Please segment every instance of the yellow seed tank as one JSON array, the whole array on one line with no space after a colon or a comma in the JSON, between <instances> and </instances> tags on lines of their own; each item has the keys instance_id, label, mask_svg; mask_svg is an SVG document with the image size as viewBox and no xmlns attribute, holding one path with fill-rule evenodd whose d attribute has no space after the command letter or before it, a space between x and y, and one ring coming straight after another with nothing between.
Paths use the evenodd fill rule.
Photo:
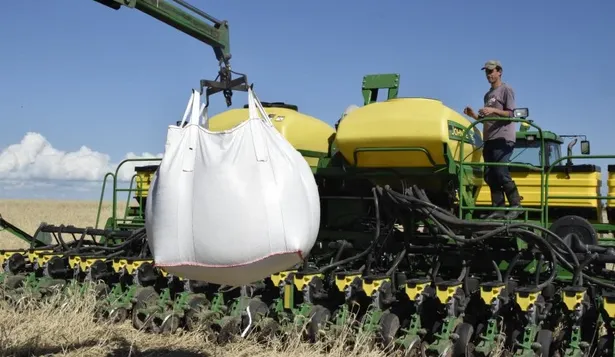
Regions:
<instances>
[{"instance_id":1,"label":"yellow seed tank","mask_svg":"<svg viewBox=\"0 0 615 357\"><path fill-rule=\"evenodd\" d=\"M318 163L318 157L310 157L306 152L322 154L328 154L329 141L335 131L330 125L316 118L299 112L296 106L279 103L270 103L262 102L263 106L266 112L269 116L274 126L289 142L296 149L302 152L306 160L311 167L316 167ZM228 110L211 117L209 121L209 130L214 131L228 130L249 118L248 107L239 109L234 109Z\"/></svg>"},{"instance_id":2,"label":"yellow seed tank","mask_svg":"<svg viewBox=\"0 0 615 357\"><path fill-rule=\"evenodd\" d=\"M340 122L336 137L337 148L350 165L362 168L420 168L446 166L447 148L455 161L459 161L459 149L463 130L471 124L469 120L438 100L425 98L397 98L379 102L375 102L352 111ZM464 149L465 161L482 161L481 134L476 127L466 138Z\"/></svg>"}]
</instances>

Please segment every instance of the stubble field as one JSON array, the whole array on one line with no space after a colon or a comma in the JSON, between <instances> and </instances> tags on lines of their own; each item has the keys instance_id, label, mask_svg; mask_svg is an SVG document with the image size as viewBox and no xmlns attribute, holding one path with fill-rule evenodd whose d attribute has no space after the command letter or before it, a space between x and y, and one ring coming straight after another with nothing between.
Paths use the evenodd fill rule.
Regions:
<instances>
[{"instance_id":1,"label":"stubble field","mask_svg":"<svg viewBox=\"0 0 615 357\"><path fill-rule=\"evenodd\" d=\"M259 344L246 340L223 346L207 341L205 334L198 331L189 333L184 331L169 336L147 333L134 329L128 321L120 325L97 323L93 321L94 294L86 296L74 297L60 296L46 303L36 305L26 300L20 302L18 309L0 299L0 356L179 356L232 356L236 357L259 356L285 357L292 356L309 357L323 354L321 346L302 343L298 339L291 339L283 344L274 342L267 345ZM31 234L35 231L41 222L58 225L62 224L83 227L95 225L98 202L32 201L0 200L0 214L4 219ZM383 356L383 353L365 350L361 343L351 351L343 348L340 340L337 345L326 354L333 356ZM25 247L24 243L7 232L0 232L0 249L20 248ZM101 223L111 214L111 203L105 203L101 217Z\"/></svg>"}]
</instances>

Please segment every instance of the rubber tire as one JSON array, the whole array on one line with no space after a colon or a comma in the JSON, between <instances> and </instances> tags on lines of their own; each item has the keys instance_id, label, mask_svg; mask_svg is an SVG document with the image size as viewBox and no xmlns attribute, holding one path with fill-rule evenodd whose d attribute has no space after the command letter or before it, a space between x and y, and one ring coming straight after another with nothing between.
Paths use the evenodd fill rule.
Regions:
<instances>
[{"instance_id":1,"label":"rubber tire","mask_svg":"<svg viewBox=\"0 0 615 357\"><path fill-rule=\"evenodd\" d=\"M379 339L380 339L385 350L389 349L394 341L398 331L400 327L400 321L398 316L390 312L385 312L381 317L379 322L380 328Z\"/></svg>"},{"instance_id":2,"label":"rubber tire","mask_svg":"<svg viewBox=\"0 0 615 357\"><path fill-rule=\"evenodd\" d=\"M164 320L160 327L160 333L166 335L171 335L175 333L179 328L181 323L181 319L173 313L171 312L168 313L172 315L165 320Z\"/></svg>"},{"instance_id":3,"label":"rubber tire","mask_svg":"<svg viewBox=\"0 0 615 357\"><path fill-rule=\"evenodd\" d=\"M188 308L184 315L183 324L188 331L195 331L198 327L198 319L197 317L199 313L210 305L210 303L205 296L195 295L189 298L187 302Z\"/></svg>"},{"instance_id":4,"label":"rubber tire","mask_svg":"<svg viewBox=\"0 0 615 357\"><path fill-rule=\"evenodd\" d=\"M537 357L549 357L550 355L550 350L551 344L553 340L553 332L550 330L545 329L541 329L537 334L536 338L536 342L537 342L541 344L540 355Z\"/></svg>"},{"instance_id":5,"label":"rubber tire","mask_svg":"<svg viewBox=\"0 0 615 357\"><path fill-rule=\"evenodd\" d=\"M458 325L455 329L455 333L459 335L459 337L454 343L452 351L452 357L469 357L471 348L470 344L471 344L474 331L474 327L470 324L464 322Z\"/></svg>"},{"instance_id":6,"label":"rubber tire","mask_svg":"<svg viewBox=\"0 0 615 357\"><path fill-rule=\"evenodd\" d=\"M595 357L605 357L613 354L611 353L612 347L612 343L611 338L607 335L605 336L599 337L598 341L595 345L594 351L590 351L590 355L592 355Z\"/></svg>"},{"instance_id":7,"label":"rubber tire","mask_svg":"<svg viewBox=\"0 0 615 357\"><path fill-rule=\"evenodd\" d=\"M250 308L250 312L252 321L251 325L250 330L246 336L248 336L254 332L256 333L258 339L260 340L261 334L260 329L255 329L262 321L268 317L269 313L269 306L259 299L253 299L249 301L248 306ZM242 332L248 327L249 321L247 314L246 316L242 316L241 330Z\"/></svg>"},{"instance_id":8,"label":"rubber tire","mask_svg":"<svg viewBox=\"0 0 615 357\"><path fill-rule=\"evenodd\" d=\"M253 299L249 301L248 306L250 308L250 312L252 320L252 324L256 323L269 315L269 307L264 302L259 299ZM242 329L246 329L248 321L247 316L246 317L245 324L242 324Z\"/></svg>"},{"instance_id":9,"label":"rubber tire","mask_svg":"<svg viewBox=\"0 0 615 357\"><path fill-rule=\"evenodd\" d=\"M136 301L133 306L132 311L132 324L135 329L140 330L147 330L151 327L152 323L152 319L150 319L148 315L143 322L137 312L138 309L147 307L150 303L155 303L159 297L158 293L157 293L153 287L144 287L136 291L135 297L134 297Z\"/></svg>"},{"instance_id":10,"label":"rubber tire","mask_svg":"<svg viewBox=\"0 0 615 357\"><path fill-rule=\"evenodd\" d=\"M105 299L108 295L110 291L111 290L107 284L103 282L100 282L93 286L93 292L95 293L96 299L97 301L101 301Z\"/></svg>"},{"instance_id":11,"label":"rubber tire","mask_svg":"<svg viewBox=\"0 0 615 357\"><path fill-rule=\"evenodd\" d=\"M8 290L6 291L14 290L18 288L23 287L23 281L25 280L25 276L23 275L7 275L5 279L5 285Z\"/></svg>"},{"instance_id":12,"label":"rubber tire","mask_svg":"<svg viewBox=\"0 0 615 357\"><path fill-rule=\"evenodd\" d=\"M320 305L314 305L310 312L309 318L310 320L307 325L307 337L310 342L314 343L318 340L319 332L331 318L331 314L328 309Z\"/></svg>"},{"instance_id":13,"label":"rubber tire","mask_svg":"<svg viewBox=\"0 0 615 357\"><path fill-rule=\"evenodd\" d=\"M598 235L595 229L589 221L582 217L574 215L570 215L561 217L551 224L548 230L563 238L569 233L577 233L584 244L596 245L598 240ZM546 239L551 242L554 242L554 238L547 235Z\"/></svg>"},{"instance_id":14,"label":"rubber tire","mask_svg":"<svg viewBox=\"0 0 615 357\"><path fill-rule=\"evenodd\" d=\"M128 311L124 308L120 307L115 310L112 314L109 314L108 319L111 323L116 324L120 324L124 322L128 317Z\"/></svg>"},{"instance_id":15,"label":"rubber tire","mask_svg":"<svg viewBox=\"0 0 615 357\"><path fill-rule=\"evenodd\" d=\"M220 332L219 330L217 337L217 344L223 345L234 342L241 333L241 316L226 316L221 319Z\"/></svg>"}]
</instances>

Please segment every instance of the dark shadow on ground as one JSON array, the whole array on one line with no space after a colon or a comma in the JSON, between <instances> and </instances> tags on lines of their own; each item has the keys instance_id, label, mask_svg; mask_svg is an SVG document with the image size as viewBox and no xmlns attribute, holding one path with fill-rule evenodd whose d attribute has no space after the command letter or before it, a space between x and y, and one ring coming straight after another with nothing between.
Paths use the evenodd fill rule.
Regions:
<instances>
[{"instance_id":1,"label":"dark shadow on ground","mask_svg":"<svg viewBox=\"0 0 615 357\"><path fill-rule=\"evenodd\" d=\"M179 349L158 348L150 349L146 351L141 351L135 346L124 346L116 349L112 352L106 355L106 357L213 357L209 354L201 353Z\"/></svg>"},{"instance_id":2,"label":"dark shadow on ground","mask_svg":"<svg viewBox=\"0 0 615 357\"><path fill-rule=\"evenodd\" d=\"M72 344L65 346L46 346L39 344L36 340L22 346L7 348L0 346L0 356L5 357L21 357L42 356L58 354L68 351L84 348L90 348L95 346L100 342L97 340L91 339L78 344Z\"/></svg>"},{"instance_id":3,"label":"dark shadow on ground","mask_svg":"<svg viewBox=\"0 0 615 357\"><path fill-rule=\"evenodd\" d=\"M124 338L119 337L108 340L108 343L115 346L112 352L108 353L105 357L213 357L212 355L204 353L199 353L181 349L159 348L149 349L146 351L142 351L136 346L132 345ZM0 357L21 357L44 356L59 354L66 352L73 352L83 348L91 348L99 344L99 339L91 339L78 344L73 344L62 346L44 346L40 345L35 342L22 346L11 348L4 348L0 345Z\"/></svg>"}]
</instances>

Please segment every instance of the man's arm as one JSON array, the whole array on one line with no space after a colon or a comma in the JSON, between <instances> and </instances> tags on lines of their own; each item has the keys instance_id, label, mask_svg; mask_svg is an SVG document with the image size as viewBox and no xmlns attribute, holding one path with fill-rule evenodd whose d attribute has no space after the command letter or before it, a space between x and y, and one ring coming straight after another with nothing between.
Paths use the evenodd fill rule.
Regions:
<instances>
[{"instance_id":1,"label":"man's arm","mask_svg":"<svg viewBox=\"0 0 615 357\"><path fill-rule=\"evenodd\" d=\"M464 114L465 114L470 117L474 119L474 120L478 120L478 115L476 115L476 114L471 107L467 106L469 107L464 108Z\"/></svg>"}]
</instances>

